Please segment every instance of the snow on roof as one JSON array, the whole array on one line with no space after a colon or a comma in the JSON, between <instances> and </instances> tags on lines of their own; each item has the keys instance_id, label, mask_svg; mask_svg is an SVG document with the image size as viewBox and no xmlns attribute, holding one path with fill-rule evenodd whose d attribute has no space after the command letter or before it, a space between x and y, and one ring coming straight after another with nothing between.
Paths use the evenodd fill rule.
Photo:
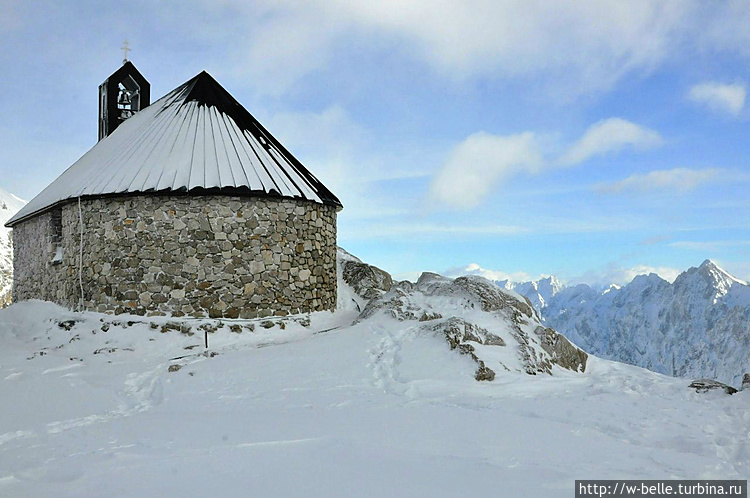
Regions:
<instances>
[{"instance_id":1,"label":"snow on roof","mask_svg":"<svg viewBox=\"0 0 750 498\"><path fill-rule=\"evenodd\" d=\"M228 192L252 195L295 198L341 207L339 199L333 194L273 137L263 126L212 77L204 71L125 121L110 135L100 141L7 222L8 227L62 202L79 197L152 192L199 192L206 189L224 189Z\"/></svg>"}]
</instances>

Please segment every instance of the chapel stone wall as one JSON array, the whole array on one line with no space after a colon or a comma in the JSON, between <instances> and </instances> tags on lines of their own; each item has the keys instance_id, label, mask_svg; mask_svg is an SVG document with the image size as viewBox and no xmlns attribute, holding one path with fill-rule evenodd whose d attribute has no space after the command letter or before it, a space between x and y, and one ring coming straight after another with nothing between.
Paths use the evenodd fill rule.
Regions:
<instances>
[{"instance_id":1,"label":"chapel stone wall","mask_svg":"<svg viewBox=\"0 0 750 498\"><path fill-rule=\"evenodd\" d=\"M248 318L334 309L336 304L336 208L312 202L278 198L205 195L141 195L82 200L80 208L76 201L60 207L62 234L60 241L55 240L53 210L15 225L14 300L45 299L72 308L78 307L82 288L84 309L102 312L205 317ZM82 245L82 272L79 262ZM81 236L79 217L84 228Z\"/></svg>"}]
</instances>

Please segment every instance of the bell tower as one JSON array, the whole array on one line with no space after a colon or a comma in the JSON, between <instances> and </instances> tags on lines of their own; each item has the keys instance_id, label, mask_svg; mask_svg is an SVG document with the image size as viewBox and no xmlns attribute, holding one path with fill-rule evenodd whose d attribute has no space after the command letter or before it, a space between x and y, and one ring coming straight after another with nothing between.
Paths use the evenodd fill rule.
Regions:
<instances>
[{"instance_id":1,"label":"bell tower","mask_svg":"<svg viewBox=\"0 0 750 498\"><path fill-rule=\"evenodd\" d=\"M99 116L98 139L101 140L109 135L123 122L137 112L150 105L150 84L127 58L127 47L126 52L126 57L123 61L123 65L104 81L99 87Z\"/></svg>"}]
</instances>

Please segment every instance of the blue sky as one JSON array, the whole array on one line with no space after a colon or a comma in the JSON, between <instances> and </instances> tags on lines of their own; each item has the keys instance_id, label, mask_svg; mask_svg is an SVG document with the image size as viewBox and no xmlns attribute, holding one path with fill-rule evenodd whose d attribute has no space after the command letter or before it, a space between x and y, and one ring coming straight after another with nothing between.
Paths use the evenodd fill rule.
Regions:
<instances>
[{"instance_id":1,"label":"blue sky","mask_svg":"<svg viewBox=\"0 0 750 498\"><path fill-rule=\"evenodd\" d=\"M345 208L339 215L339 244L362 259L405 278L426 270L455 274L472 262L496 275L523 279L551 273L569 282L626 282L637 273L655 271L667 278L710 257L739 278L750 279L750 107L746 98L750 56L750 2L652 1L379 1L358 0L122 2L96 1L30 2L0 0L3 49L0 53L0 186L28 200L96 143L97 86L121 64L123 39L131 42L130 58L151 83L153 100L206 69L343 200Z\"/></svg>"}]
</instances>

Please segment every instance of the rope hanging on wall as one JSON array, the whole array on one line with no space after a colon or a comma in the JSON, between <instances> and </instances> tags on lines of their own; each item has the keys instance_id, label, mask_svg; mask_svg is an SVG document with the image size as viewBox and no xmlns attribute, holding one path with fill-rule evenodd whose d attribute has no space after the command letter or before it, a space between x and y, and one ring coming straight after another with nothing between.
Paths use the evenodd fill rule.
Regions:
<instances>
[{"instance_id":1,"label":"rope hanging on wall","mask_svg":"<svg viewBox=\"0 0 750 498\"><path fill-rule=\"evenodd\" d=\"M83 247L83 240L84 232L83 219L81 205L81 198L79 195L78 200L78 207L79 219L80 235L79 258L78 266L79 268L79 284L80 290L79 311L83 311L84 309L83 283L82 282L82 269Z\"/></svg>"}]
</instances>

